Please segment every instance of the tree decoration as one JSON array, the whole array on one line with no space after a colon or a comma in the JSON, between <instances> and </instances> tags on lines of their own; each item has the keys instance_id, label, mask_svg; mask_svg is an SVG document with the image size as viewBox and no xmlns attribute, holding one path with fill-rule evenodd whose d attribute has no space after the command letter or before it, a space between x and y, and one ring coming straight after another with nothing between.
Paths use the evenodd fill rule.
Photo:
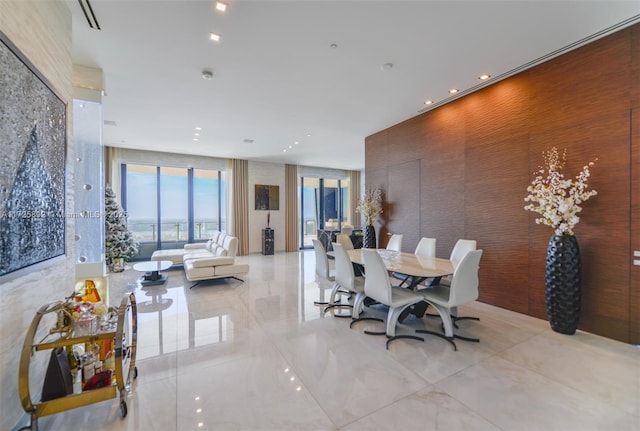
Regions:
<instances>
[{"instance_id":1,"label":"tree decoration","mask_svg":"<svg viewBox=\"0 0 640 431\"><path fill-rule=\"evenodd\" d=\"M127 228L126 214L116 199L116 196L109 184L105 187L105 226L106 262L110 267L120 259L128 259L134 256L138 253L138 245L134 238L132 232Z\"/></svg>"}]
</instances>

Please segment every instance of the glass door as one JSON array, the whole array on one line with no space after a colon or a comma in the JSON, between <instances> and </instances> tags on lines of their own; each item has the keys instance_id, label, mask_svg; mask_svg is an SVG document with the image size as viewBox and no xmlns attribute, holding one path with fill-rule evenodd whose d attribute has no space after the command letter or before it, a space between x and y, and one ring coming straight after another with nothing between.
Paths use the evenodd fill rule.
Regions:
<instances>
[{"instance_id":1,"label":"glass door","mask_svg":"<svg viewBox=\"0 0 640 431\"><path fill-rule=\"evenodd\" d=\"M301 219L301 248L312 248L312 239L318 239L318 231L340 231L343 225L350 224L349 211L349 180L343 180L301 177L300 181Z\"/></svg>"}]
</instances>

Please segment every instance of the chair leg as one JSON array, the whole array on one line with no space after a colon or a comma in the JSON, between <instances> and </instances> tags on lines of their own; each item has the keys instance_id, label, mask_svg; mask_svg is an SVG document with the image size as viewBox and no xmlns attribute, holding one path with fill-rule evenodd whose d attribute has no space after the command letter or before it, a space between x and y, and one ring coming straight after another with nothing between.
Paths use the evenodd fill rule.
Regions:
<instances>
[{"instance_id":1,"label":"chair leg","mask_svg":"<svg viewBox=\"0 0 640 431\"><path fill-rule=\"evenodd\" d=\"M336 302L335 299L336 294L340 287L338 283L334 283L330 296L330 300L328 302L320 301L314 301L314 305L328 305L332 304L339 303L339 301Z\"/></svg>"},{"instance_id":2,"label":"chair leg","mask_svg":"<svg viewBox=\"0 0 640 431\"><path fill-rule=\"evenodd\" d=\"M472 316L465 316L461 317L453 316L452 315L453 325L457 330L459 328L458 327L456 323L460 320L474 320L479 322L480 318ZM476 343L480 342L480 338L475 338L467 337L455 334L454 333L454 337L461 340L471 342L476 342Z\"/></svg>"},{"instance_id":3,"label":"chair leg","mask_svg":"<svg viewBox=\"0 0 640 431\"><path fill-rule=\"evenodd\" d=\"M353 307L352 314L352 318L355 319L359 318L359 316L362 310L366 296L362 293L358 293L356 296Z\"/></svg>"},{"instance_id":4,"label":"chair leg","mask_svg":"<svg viewBox=\"0 0 640 431\"><path fill-rule=\"evenodd\" d=\"M383 320L379 318L371 317L359 317L361 318L353 319L350 323L350 328L352 328L353 324L363 321L372 321L383 322ZM365 330L364 333L368 335L386 335L386 332L379 332L369 331Z\"/></svg>"},{"instance_id":5,"label":"chair leg","mask_svg":"<svg viewBox=\"0 0 640 431\"><path fill-rule=\"evenodd\" d=\"M418 329L414 332L422 334L428 334L436 336L441 338L447 341L453 345L454 351L457 351L457 346L454 341L455 336L451 337L448 337L441 333L436 332L427 330Z\"/></svg>"},{"instance_id":6,"label":"chair leg","mask_svg":"<svg viewBox=\"0 0 640 431\"><path fill-rule=\"evenodd\" d=\"M442 338L450 342L453 346L455 351L457 351L457 347L454 341L453 324L451 316L448 309L442 307L435 304L429 303L431 305L435 308L441 318L443 323L444 335L436 332L425 330L420 329L416 330L416 333L423 333L437 336Z\"/></svg>"},{"instance_id":7,"label":"chair leg","mask_svg":"<svg viewBox=\"0 0 640 431\"><path fill-rule=\"evenodd\" d=\"M404 310L409 308L414 304L410 304L404 307L389 308L387 320L387 325L386 334L388 339L386 343L386 348L388 351L388 347L391 342L398 339L412 339L424 342L424 338L413 335L396 335L395 330L398 320L400 316Z\"/></svg>"}]
</instances>

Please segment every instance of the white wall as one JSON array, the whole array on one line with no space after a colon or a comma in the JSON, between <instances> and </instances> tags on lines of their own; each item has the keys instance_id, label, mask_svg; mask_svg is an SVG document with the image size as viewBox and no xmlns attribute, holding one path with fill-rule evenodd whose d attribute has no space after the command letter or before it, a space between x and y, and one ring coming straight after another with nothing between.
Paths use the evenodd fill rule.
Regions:
<instances>
[{"instance_id":1,"label":"white wall","mask_svg":"<svg viewBox=\"0 0 640 431\"><path fill-rule=\"evenodd\" d=\"M250 161L248 162L249 212L249 253L262 253L262 231L267 225L267 214L270 213L270 227L275 230L275 240L274 249L276 252L285 250L285 214L284 207L285 203L284 196L285 191L284 187L285 183L285 164ZM279 185L279 210L266 211L262 210L255 211L255 184L268 185Z\"/></svg>"},{"instance_id":2,"label":"white wall","mask_svg":"<svg viewBox=\"0 0 640 431\"><path fill-rule=\"evenodd\" d=\"M43 304L66 297L73 291L75 280L74 223L70 217L66 224L66 256L24 269L0 278L2 300L0 304L0 430L11 430L24 413L18 396L18 373L21 350L26 332L38 308ZM73 153L71 126L72 103L71 14L63 1L2 1L0 3L0 29L17 47L51 84L67 106L66 210L72 212L74 207L73 190L74 165L71 161ZM40 369L47 366L38 363Z\"/></svg>"}]
</instances>

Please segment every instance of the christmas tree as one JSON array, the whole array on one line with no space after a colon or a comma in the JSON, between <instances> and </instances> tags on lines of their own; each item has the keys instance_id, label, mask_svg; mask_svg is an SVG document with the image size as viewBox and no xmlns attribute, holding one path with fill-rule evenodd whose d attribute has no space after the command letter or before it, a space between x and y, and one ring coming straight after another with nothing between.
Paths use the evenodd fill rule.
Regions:
<instances>
[{"instance_id":1,"label":"christmas tree","mask_svg":"<svg viewBox=\"0 0 640 431\"><path fill-rule=\"evenodd\" d=\"M106 233L105 237L106 249L106 263L110 266L120 258L127 259L132 257L138 253L138 245L134 239L133 235L127 226L126 215L119 203L117 202L115 193L107 183L105 190L105 229Z\"/></svg>"}]
</instances>

